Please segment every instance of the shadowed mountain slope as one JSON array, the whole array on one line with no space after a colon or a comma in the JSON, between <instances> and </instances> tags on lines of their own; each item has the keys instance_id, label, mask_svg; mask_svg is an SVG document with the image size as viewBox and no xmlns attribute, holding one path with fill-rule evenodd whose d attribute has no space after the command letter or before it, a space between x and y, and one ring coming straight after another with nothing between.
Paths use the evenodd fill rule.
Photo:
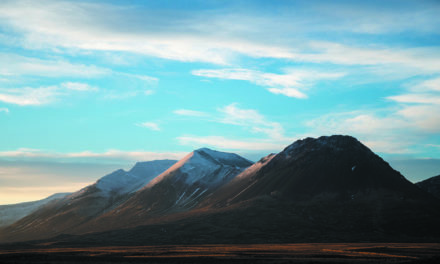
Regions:
<instances>
[{"instance_id":1,"label":"shadowed mountain slope","mask_svg":"<svg viewBox=\"0 0 440 264\"><path fill-rule=\"evenodd\" d=\"M269 155L261 160L223 187L204 203L221 206L264 196L269 196L279 199L297 201L306 201L319 198L326 199L331 197L343 200L354 200L369 196L392 196L396 199L422 199L427 198L426 194L418 189L398 172L393 169L381 158L353 137L347 136L333 136L329 137L321 137L317 139L309 138L297 141L276 155Z\"/></svg>"},{"instance_id":2,"label":"shadowed mountain slope","mask_svg":"<svg viewBox=\"0 0 440 264\"><path fill-rule=\"evenodd\" d=\"M417 183L415 184L418 186L422 189L436 197L440 199L440 175L438 175Z\"/></svg>"}]
</instances>

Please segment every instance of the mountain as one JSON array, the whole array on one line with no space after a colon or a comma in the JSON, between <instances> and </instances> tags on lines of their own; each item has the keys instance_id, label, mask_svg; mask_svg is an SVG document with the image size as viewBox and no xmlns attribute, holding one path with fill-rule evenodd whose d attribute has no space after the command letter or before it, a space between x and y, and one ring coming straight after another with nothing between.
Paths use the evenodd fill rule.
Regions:
<instances>
[{"instance_id":1,"label":"mountain","mask_svg":"<svg viewBox=\"0 0 440 264\"><path fill-rule=\"evenodd\" d=\"M6 205L0 205L0 227L4 227L10 225L20 219L32 213L40 208L45 205L55 200L61 199L71 193L56 193L44 199L36 201L20 203L16 204Z\"/></svg>"},{"instance_id":2,"label":"mountain","mask_svg":"<svg viewBox=\"0 0 440 264\"><path fill-rule=\"evenodd\" d=\"M121 228L143 224L150 219L161 217L175 213L188 211L197 206L206 197L210 195L217 189L227 183L253 163L236 154L221 152L205 148L201 148L190 153L167 170L158 176L124 203L95 220L93 227L86 226L83 231L98 230L103 230L111 228Z\"/></svg>"},{"instance_id":3,"label":"mountain","mask_svg":"<svg viewBox=\"0 0 440 264\"><path fill-rule=\"evenodd\" d=\"M308 138L294 142L279 153L268 155L236 176L228 182L211 191L206 195L199 190L194 194L185 197L189 203L180 203L180 195L195 190L188 182L192 182L193 176L183 174L181 167L197 153L193 153L161 175L129 200L105 216L105 221L97 222L104 226L122 222L128 224L111 226L110 231L90 233L79 236L69 236L51 241L60 245L83 245L94 246L103 245L200 244L284 243L322 242L437 242L440 237L440 208L439 201L407 180L381 158L352 136L338 136ZM197 197L196 202L192 202L191 197ZM206 165L200 161L197 166ZM94 231L104 231L97 227Z\"/></svg>"},{"instance_id":4,"label":"mountain","mask_svg":"<svg viewBox=\"0 0 440 264\"><path fill-rule=\"evenodd\" d=\"M439 175L427 179L423 181L416 183L417 186L436 197L440 199L440 175Z\"/></svg>"},{"instance_id":5,"label":"mountain","mask_svg":"<svg viewBox=\"0 0 440 264\"><path fill-rule=\"evenodd\" d=\"M127 172L121 169L103 177L97 181L95 185L101 194L102 195L122 195L136 191L141 188L148 183L158 175L178 161L172 160L154 160L156 161L137 162L134 167Z\"/></svg>"},{"instance_id":6,"label":"mountain","mask_svg":"<svg viewBox=\"0 0 440 264\"><path fill-rule=\"evenodd\" d=\"M440 238L440 201L406 179L381 158L353 137L337 135L298 140L277 154L270 154L254 164L234 154L202 149L192 152L123 201L96 217L78 225L61 236L55 237L43 242L56 246L152 245L163 244L221 244L331 242L437 242ZM31 226L35 227L35 222L27 222Z\"/></svg>"},{"instance_id":7,"label":"mountain","mask_svg":"<svg viewBox=\"0 0 440 264\"><path fill-rule=\"evenodd\" d=\"M171 160L156 160L158 161L138 162L130 171L125 171L121 169L113 172L99 179L97 182L54 202L47 204L8 227L1 231L4 237L9 237L10 240L21 240L31 238L41 238L50 237L61 233L72 232L81 225L117 206L127 200L131 195L150 181L155 177L173 165L177 161Z\"/></svg>"},{"instance_id":8,"label":"mountain","mask_svg":"<svg viewBox=\"0 0 440 264\"><path fill-rule=\"evenodd\" d=\"M369 196L392 196L398 199L402 198L422 198L426 195L408 181L398 172L393 169L382 159L356 139L349 136L330 136L332 137L308 138L297 141L276 155L267 156L245 171L211 197L208 202L218 205L232 204L265 196L271 196L279 199L295 201L309 201L313 199L321 199L336 198L342 200L357 200Z\"/></svg>"},{"instance_id":9,"label":"mountain","mask_svg":"<svg viewBox=\"0 0 440 264\"><path fill-rule=\"evenodd\" d=\"M200 204L200 212L211 210L217 223L239 227L237 232L249 235L249 242L264 242L263 238L286 242L362 241L385 241L389 240L402 241L440 237L440 229L438 225L440 218L440 208L437 200L407 180L398 172L393 169L381 158L352 136L333 136L298 140L278 154L265 157L211 195Z\"/></svg>"}]
</instances>

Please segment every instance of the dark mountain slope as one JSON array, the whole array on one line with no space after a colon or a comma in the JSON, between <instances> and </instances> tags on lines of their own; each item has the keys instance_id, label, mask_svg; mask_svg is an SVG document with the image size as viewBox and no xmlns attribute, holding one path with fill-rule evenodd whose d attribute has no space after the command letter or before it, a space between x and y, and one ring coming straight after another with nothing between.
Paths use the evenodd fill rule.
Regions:
<instances>
[{"instance_id":1,"label":"dark mountain slope","mask_svg":"<svg viewBox=\"0 0 440 264\"><path fill-rule=\"evenodd\" d=\"M321 197L325 199L331 197L343 200L354 200L376 195L383 197L393 197L397 199L429 199L425 192L421 191L408 181L398 172L393 169L382 159L354 138L349 136L333 136L329 137L321 137L317 139L309 138L297 141L275 156L271 155L262 160L264 164L256 170L250 168L214 194L209 200L205 201L205 205L212 204L222 206L263 196L271 196L279 199L297 201L306 201Z\"/></svg>"},{"instance_id":2,"label":"dark mountain slope","mask_svg":"<svg viewBox=\"0 0 440 264\"><path fill-rule=\"evenodd\" d=\"M440 199L440 175L438 175L417 183L415 184L418 186L422 189L436 197Z\"/></svg>"}]
</instances>

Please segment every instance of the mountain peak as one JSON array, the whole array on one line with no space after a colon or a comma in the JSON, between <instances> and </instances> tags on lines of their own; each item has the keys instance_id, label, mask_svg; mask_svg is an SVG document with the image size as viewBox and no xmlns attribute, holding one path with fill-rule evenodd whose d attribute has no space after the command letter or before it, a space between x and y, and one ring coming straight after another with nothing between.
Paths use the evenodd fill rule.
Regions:
<instances>
[{"instance_id":1,"label":"mountain peak","mask_svg":"<svg viewBox=\"0 0 440 264\"><path fill-rule=\"evenodd\" d=\"M213 199L225 203L238 202L257 197L271 196L291 200L305 200L313 198L330 196L345 199L354 199L359 196L389 194L396 197L421 196L420 192L398 172L391 168L388 163L374 153L355 138L350 136L335 135L316 138L306 138L295 142L276 155L269 155L245 170L219 192L218 197Z\"/></svg>"},{"instance_id":2,"label":"mountain peak","mask_svg":"<svg viewBox=\"0 0 440 264\"><path fill-rule=\"evenodd\" d=\"M152 180L153 178L161 173L171 166L177 161L173 160L153 160L155 161L138 162L128 171L122 170L124 169L119 169L99 179L96 184L96 187L103 192L102 194L110 195L112 192L127 193L137 190Z\"/></svg>"},{"instance_id":3,"label":"mountain peak","mask_svg":"<svg viewBox=\"0 0 440 264\"><path fill-rule=\"evenodd\" d=\"M212 178L212 176L215 171L220 170L225 170L225 172L231 170L242 170L252 165L252 162L236 154L218 151L207 148L201 148L193 151L176 163L163 173L150 182L149 186L153 186L169 176L170 175L174 175L177 170L184 175L184 181L188 184L192 184L203 179L215 185L221 182L225 181L225 177ZM227 180L233 176L228 175Z\"/></svg>"},{"instance_id":4,"label":"mountain peak","mask_svg":"<svg viewBox=\"0 0 440 264\"><path fill-rule=\"evenodd\" d=\"M235 166L242 167L244 168L249 166L252 165L252 162L234 153L224 152L213 150L205 147L193 151L193 153L199 155L204 158L212 161L217 163L231 166ZM197 156L193 155L193 158Z\"/></svg>"},{"instance_id":5,"label":"mountain peak","mask_svg":"<svg viewBox=\"0 0 440 264\"><path fill-rule=\"evenodd\" d=\"M193 151L195 152L209 152L207 153L212 152L219 152L206 147L203 147L195 150Z\"/></svg>"},{"instance_id":6,"label":"mountain peak","mask_svg":"<svg viewBox=\"0 0 440 264\"><path fill-rule=\"evenodd\" d=\"M343 135L334 135L330 136L322 136L318 138L312 138L310 137L296 141L287 147L281 152L287 155L291 155L298 152L307 151L320 151L323 149L327 149L333 151L338 151L357 150L366 151L372 153L368 148L355 138L351 136Z\"/></svg>"},{"instance_id":7,"label":"mountain peak","mask_svg":"<svg viewBox=\"0 0 440 264\"><path fill-rule=\"evenodd\" d=\"M137 176L141 176L146 173L148 172L152 172L152 174L159 174L164 171L163 170L168 168L172 166L172 165L178 161L174 160L171 160L165 159L167 160L156 160L150 161L136 162L136 164L130 169L129 173L130 173Z\"/></svg>"}]
</instances>

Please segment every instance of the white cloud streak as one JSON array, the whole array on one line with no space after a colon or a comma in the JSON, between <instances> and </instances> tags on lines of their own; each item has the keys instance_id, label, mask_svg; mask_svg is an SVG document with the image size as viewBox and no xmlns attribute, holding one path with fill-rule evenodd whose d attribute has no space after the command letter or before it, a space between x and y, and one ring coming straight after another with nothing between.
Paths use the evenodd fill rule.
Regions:
<instances>
[{"instance_id":1,"label":"white cloud streak","mask_svg":"<svg viewBox=\"0 0 440 264\"><path fill-rule=\"evenodd\" d=\"M387 97L388 99L401 103L409 103L428 104L435 104L440 105L440 94L434 95L436 94L416 94L411 93L407 94L403 94L394 96Z\"/></svg>"},{"instance_id":2,"label":"white cloud streak","mask_svg":"<svg viewBox=\"0 0 440 264\"><path fill-rule=\"evenodd\" d=\"M167 17L172 17L175 23L164 20L157 10L147 11L147 14L136 12L135 8L122 8L113 5L78 2L56 1L45 1L31 4L25 1L9 2L1 3L0 16L8 24L23 34L25 46L29 48L58 47L73 49L105 51L117 51L137 53L162 58L183 61L199 61L225 65L233 53L239 53L254 57L264 57L283 58L288 55L285 49L233 38L214 38L205 36L195 28L200 27L201 18L184 19L178 14L169 13ZM138 21L143 22L143 28L139 27ZM192 34L184 34L185 31ZM180 28L180 32L176 32Z\"/></svg>"},{"instance_id":3,"label":"white cloud streak","mask_svg":"<svg viewBox=\"0 0 440 264\"><path fill-rule=\"evenodd\" d=\"M274 139L280 139L284 137L284 130L281 124L277 122L273 122L268 120L262 115L257 111L253 109L245 109L239 108L237 104L233 103L217 110L223 115L217 120L220 122L226 124L230 124L245 127L254 133L263 133L268 137Z\"/></svg>"},{"instance_id":4,"label":"white cloud streak","mask_svg":"<svg viewBox=\"0 0 440 264\"><path fill-rule=\"evenodd\" d=\"M54 101L60 94L59 87L55 86L48 86L46 87L32 88L28 87L20 88L0 89L0 101L11 104L15 104L17 105L24 106L35 105L33 106L48 104Z\"/></svg>"},{"instance_id":5,"label":"white cloud streak","mask_svg":"<svg viewBox=\"0 0 440 264\"><path fill-rule=\"evenodd\" d=\"M401 108L396 113L397 116L406 120L408 124L411 124L412 128L428 134L439 134L440 132L440 108L440 78L433 78L435 79L426 80L409 87L410 93L406 93L386 98L400 104Z\"/></svg>"},{"instance_id":6,"label":"white cloud streak","mask_svg":"<svg viewBox=\"0 0 440 264\"><path fill-rule=\"evenodd\" d=\"M417 105L400 105L394 109L389 109L382 113L375 111L359 111L343 113L332 113L306 122L306 125L311 129L310 133L316 136L324 134L349 134L358 138L374 150L379 152L396 154L409 153L414 153L417 145L431 135L438 135L440 132L440 105L434 104L421 104Z\"/></svg>"},{"instance_id":7,"label":"white cloud streak","mask_svg":"<svg viewBox=\"0 0 440 264\"><path fill-rule=\"evenodd\" d=\"M112 149L104 152L98 152L88 151L64 153L50 152L36 149L20 148L20 149L8 151L0 151L0 158L15 160L50 160L55 159L58 161L70 161L74 162L79 161L88 161L92 160L105 162L108 161L146 161L164 159L180 159L187 153L179 152L152 152L139 150L135 151L125 151Z\"/></svg>"},{"instance_id":8,"label":"white cloud streak","mask_svg":"<svg viewBox=\"0 0 440 264\"><path fill-rule=\"evenodd\" d=\"M431 79L430 79L423 81L419 83L409 90L421 92L432 91L440 91L440 77L437 78Z\"/></svg>"},{"instance_id":9,"label":"white cloud streak","mask_svg":"<svg viewBox=\"0 0 440 264\"><path fill-rule=\"evenodd\" d=\"M157 123L151 122L144 122L142 123L138 123L137 126L147 128L153 131L160 131L161 129Z\"/></svg>"},{"instance_id":10,"label":"white cloud streak","mask_svg":"<svg viewBox=\"0 0 440 264\"><path fill-rule=\"evenodd\" d=\"M59 97L68 95L74 92L85 92L96 91L99 89L84 83L70 82L66 82L56 86L44 86L36 88L27 87L19 88L0 88L0 101L11 104L14 104L22 106L37 106L49 104L55 102Z\"/></svg>"},{"instance_id":11,"label":"white cloud streak","mask_svg":"<svg viewBox=\"0 0 440 264\"><path fill-rule=\"evenodd\" d=\"M180 144L193 146L194 148L206 146L212 147L217 149L228 150L239 150L262 151L279 151L283 149L286 145L282 143L278 143L272 142L265 140L238 140L230 139L220 136L206 136L202 137L198 136L185 135L177 138Z\"/></svg>"},{"instance_id":12,"label":"white cloud streak","mask_svg":"<svg viewBox=\"0 0 440 264\"><path fill-rule=\"evenodd\" d=\"M192 110L186 109L178 109L174 111L173 112L173 113L179 115L183 116L200 117L206 117L210 115L204 112Z\"/></svg>"},{"instance_id":13,"label":"white cloud streak","mask_svg":"<svg viewBox=\"0 0 440 264\"><path fill-rule=\"evenodd\" d=\"M3 112L7 114L10 112L8 108L0 108L0 112Z\"/></svg>"},{"instance_id":14,"label":"white cloud streak","mask_svg":"<svg viewBox=\"0 0 440 264\"><path fill-rule=\"evenodd\" d=\"M331 113L306 122L306 124L310 129L307 135L314 136L340 134L346 134L355 136L374 151L385 153L401 154L402 153L410 153L414 152L410 148L416 141L412 133L408 133L408 129L411 129L412 124L400 116L392 115L383 117L371 112L363 111L354 111L356 112L338 113Z\"/></svg>"},{"instance_id":15,"label":"white cloud streak","mask_svg":"<svg viewBox=\"0 0 440 264\"><path fill-rule=\"evenodd\" d=\"M29 76L52 77L69 77L71 78L76 77L89 78L106 75L111 72L110 70L92 65L77 64L73 64L67 61L61 59L57 60L49 59L42 59L22 56L20 55L4 53L0 53L0 75L8 77L20 76L22 75Z\"/></svg>"},{"instance_id":16,"label":"white cloud streak","mask_svg":"<svg viewBox=\"0 0 440 264\"><path fill-rule=\"evenodd\" d=\"M280 123L271 121L254 109L245 109L241 108L235 103L217 109L218 114L210 115L206 121L241 127L254 134L265 136L257 139L233 139L217 135L205 136L185 135L175 138L183 145L189 145L195 148L206 146L213 147L219 149L225 150L264 151L279 151L288 144L292 143L297 138L286 137L284 129ZM193 114L191 110L186 110L180 113L187 115ZM206 117L206 115L190 115L194 117Z\"/></svg>"},{"instance_id":17,"label":"white cloud streak","mask_svg":"<svg viewBox=\"0 0 440 264\"><path fill-rule=\"evenodd\" d=\"M283 74L268 73L252 70L240 68L233 68L231 69L201 69L192 71L193 75L211 78L248 81L257 85L265 87L269 87L268 91L277 94L282 94L290 97L301 98L305 98L308 96L301 91L305 89L322 79L337 79L343 77L345 73L326 73L311 71L289 69Z\"/></svg>"},{"instance_id":18,"label":"white cloud streak","mask_svg":"<svg viewBox=\"0 0 440 264\"><path fill-rule=\"evenodd\" d=\"M383 13L362 10L357 12L367 13L369 18L380 16L381 23L372 23L373 19L364 20L360 19L341 20L328 12L329 7L323 8L304 9L312 14L311 18L307 16L283 17L259 16L238 13L226 15L208 13L204 15L170 10L137 10L135 6L125 8L116 5L62 1L41 1L37 2L19 1L5 1L1 3L0 17L5 24L21 35L23 46L34 49L65 48L74 50L127 52L174 60L192 62L207 62L217 64L231 64L239 54L255 58L266 58L285 59L299 62L328 63L347 65L374 65L383 66L391 63L395 68L408 67L427 73L440 71L440 64L438 48L405 48L366 46L350 46L339 43L305 40L301 38L301 33L319 32L331 30L341 30L345 32L358 32L363 28L362 32L382 32L377 28L387 28L387 24L392 24L392 28L396 27L395 19L383 19L396 12L388 10ZM418 13L410 12L399 13L399 18L406 17L413 21L417 17L417 22L424 25L416 28L413 23L399 23L417 29L433 25L427 21L438 20L433 11L428 12L424 9L418 9ZM275 45L268 41L275 27L278 40ZM316 14L323 14L323 19L328 19L327 23L316 23ZM352 16L355 9L351 9L342 16ZM212 34L212 28L216 28L216 34ZM348 9L340 7L337 12ZM300 36L296 40L291 35ZM425 19L428 14L430 20ZM278 38L282 35L287 37Z\"/></svg>"}]
</instances>

